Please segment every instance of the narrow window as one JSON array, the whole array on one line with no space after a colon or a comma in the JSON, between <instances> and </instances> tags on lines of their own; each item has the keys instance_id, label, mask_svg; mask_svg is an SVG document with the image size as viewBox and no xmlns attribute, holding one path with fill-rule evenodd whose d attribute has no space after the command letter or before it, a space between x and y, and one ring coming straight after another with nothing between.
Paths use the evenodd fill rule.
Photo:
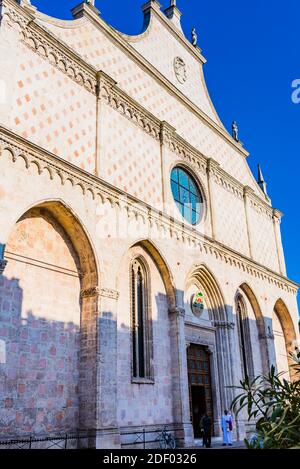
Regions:
<instances>
[{"instance_id":1,"label":"narrow window","mask_svg":"<svg viewBox=\"0 0 300 469\"><path fill-rule=\"evenodd\" d=\"M131 269L131 318L132 340L132 370L133 378L152 379L151 361L152 355L152 344L151 321L149 315L149 286L145 267L138 258L132 262Z\"/></svg>"}]
</instances>

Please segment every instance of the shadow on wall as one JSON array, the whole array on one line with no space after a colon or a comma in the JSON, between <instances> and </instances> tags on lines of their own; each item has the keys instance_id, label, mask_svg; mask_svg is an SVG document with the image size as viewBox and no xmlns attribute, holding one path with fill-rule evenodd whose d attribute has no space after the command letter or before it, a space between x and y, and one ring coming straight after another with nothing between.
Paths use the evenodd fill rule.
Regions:
<instances>
[{"instance_id":1,"label":"shadow on wall","mask_svg":"<svg viewBox=\"0 0 300 469\"><path fill-rule=\"evenodd\" d=\"M36 317L31 310L22 314L23 292L19 285L19 280L14 278L8 279L3 274L0 278L0 437L19 436L27 434L48 434L52 432L65 432L74 431L78 426L78 410L79 348L79 329L77 325Z\"/></svg>"},{"instance_id":2,"label":"shadow on wall","mask_svg":"<svg viewBox=\"0 0 300 469\"><path fill-rule=\"evenodd\" d=\"M173 415L172 382L172 353L170 339L170 328L168 299L166 294L158 292L152 299L151 312L151 320L146 322L144 330L145 340L144 358L145 362L145 378L154 383L143 384L142 380L133 382L133 339L130 321L130 309L128 309L118 325L118 422L125 432L127 427L145 427L153 425L162 426L172 424L176 420ZM138 357L138 344L135 351Z\"/></svg>"}]
</instances>

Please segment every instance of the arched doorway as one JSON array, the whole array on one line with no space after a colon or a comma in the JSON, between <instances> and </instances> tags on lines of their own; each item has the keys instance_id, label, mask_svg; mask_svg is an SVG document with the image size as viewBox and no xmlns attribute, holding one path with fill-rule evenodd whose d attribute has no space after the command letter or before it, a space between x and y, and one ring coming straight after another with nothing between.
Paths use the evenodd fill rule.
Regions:
<instances>
[{"instance_id":1,"label":"arched doorway","mask_svg":"<svg viewBox=\"0 0 300 469\"><path fill-rule=\"evenodd\" d=\"M288 310L282 299L278 299L274 307L273 314L273 329L276 360L277 369L279 373L282 373L282 378L288 379L295 379L295 371L293 368L293 361L291 355L295 351L296 337L295 329Z\"/></svg>"},{"instance_id":2,"label":"arched doorway","mask_svg":"<svg viewBox=\"0 0 300 469\"><path fill-rule=\"evenodd\" d=\"M28 210L16 223L6 244L5 257L8 261L0 286L0 338L5 341L6 355L6 362L2 368L4 375L4 386L1 397L6 404L1 410L1 434L16 436L27 434L44 434L74 431L80 427L84 418L82 387L82 356L85 346L84 339L87 311L91 311L93 299L82 299L82 292L95 287L98 281L96 263L90 243L81 225L69 209L59 201L43 203ZM85 378L92 381L92 376Z\"/></svg>"},{"instance_id":3,"label":"arched doorway","mask_svg":"<svg viewBox=\"0 0 300 469\"><path fill-rule=\"evenodd\" d=\"M220 288L214 276L204 264L194 269L188 276L185 286L186 338L189 345L187 351L190 406L190 415L194 430L194 437L199 436L199 423L204 413L208 413L214 423L214 434L219 435L219 423L222 411L230 406L232 399L232 392L233 378L231 362L231 335L233 325L228 321L226 305Z\"/></svg>"}]
</instances>

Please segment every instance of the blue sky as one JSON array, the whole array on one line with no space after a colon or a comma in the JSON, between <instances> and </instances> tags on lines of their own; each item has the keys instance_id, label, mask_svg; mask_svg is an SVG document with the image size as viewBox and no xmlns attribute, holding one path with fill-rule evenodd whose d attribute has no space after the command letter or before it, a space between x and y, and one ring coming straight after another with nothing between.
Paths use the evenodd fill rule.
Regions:
<instances>
[{"instance_id":1,"label":"blue sky","mask_svg":"<svg viewBox=\"0 0 300 469\"><path fill-rule=\"evenodd\" d=\"M199 45L208 61L204 69L209 92L219 115L225 126L230 130L232 119L238 120L240 131L239 135L250 155L247 161L256 177L257 171L257 162L261 164L273 205L285 214L282 224L282 232L288 272L290 278L300 283L300 262L298 208L299 194L298 190L300 166L300 105L292 102L292 81L300 78L299 47L299 5L297 0L288 0L284 2L277 0L232 0L228 2L221 0L208 1L192 0L178 0L178 6L184 14L182 20L184 31L189 39L193 25L197 29ZM105 21L123 32L135 34L140 32L142 21L141 6L144 0L96 0L96 5L100 10ZM42 12L61 18L70 18L70 9L77 4L76 0L31 0ZM162 6L167 8L169 0L161 0Z\"/></svg>"}]
</instances>

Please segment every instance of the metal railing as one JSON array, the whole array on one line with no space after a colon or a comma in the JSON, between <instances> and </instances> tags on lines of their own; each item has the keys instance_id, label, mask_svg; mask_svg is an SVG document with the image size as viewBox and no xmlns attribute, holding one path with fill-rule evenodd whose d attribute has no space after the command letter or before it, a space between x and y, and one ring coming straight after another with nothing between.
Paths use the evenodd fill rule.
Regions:
<instances>
[{"instance_id":1,"label":"metal railing","mask_svg":"<svg viewBox=\"0 0 300 469\"><path fill-rule=\"evenodd\" d=\"M90 443L91 439L95 438L97 434L88 432L88 433L77 432L72 434L58 434L54 436L42 437L29 436L22 438L15 438L0 440L0 449L69 449L86 448L90 447Z\"/></svg>"},{"instance_id":2,"label":"metal railing","mask_svg":"<svg viewBox=\"0 0 300 469\"><path fill-rule=\"evenodd\" d=\"M0 449L68 449L90 449L95 448L96 437L98 433L95 429L90 431L80 431L72 433L63 433L50 436L35 436L31 435L21 438L10 438L0 440ZM132 447L138 449L150 449L159 448L159 439L162 433L163 429L148 429L144 428L139 431L133 431L121 432L121 437L123 441L121 446L124 448ZM125 437L128 436L128 441Z\"/></svg>"},{"instance_id":3,"label":"metal railing","mask_svg":"<svg viewBox=\"0 0 300 469\"><path fill-rule=\"evenodd\" d=\"M147 430L144 428L138 432L134 432L130 431L126 432L122 432L121 436L130 435L136 437L131 441L122 443L122 448L131 447L135 447L140 446L140 449L148 449L151 444L151 449L160 448L159 441L163 431L166 427L160 429L151 430ZM168 433L173 433L172 431L168 431ZM150 434L150 438L146 437Z\"/></svg>"}]
</instances>

